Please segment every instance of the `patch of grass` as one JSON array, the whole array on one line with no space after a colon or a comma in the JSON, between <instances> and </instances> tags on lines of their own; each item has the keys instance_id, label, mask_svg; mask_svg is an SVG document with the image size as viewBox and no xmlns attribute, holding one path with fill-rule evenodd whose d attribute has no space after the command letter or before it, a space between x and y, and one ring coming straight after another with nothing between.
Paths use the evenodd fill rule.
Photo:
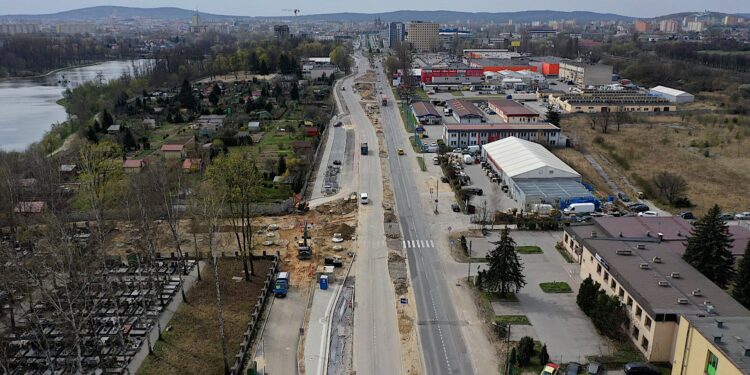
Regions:
<instances>
[{"instance_id":1,"label":"patch of grass","mask_svg":"<svg viewBox=\"0 0 750 375\"><path fill-rule=\"evenodd\" d=\"M163 334L162 340L157 341L154 349L155 355L148 356L139 370L137 374L154 375L188 373L223 374L223 364L216 319L215 286L211 264L206 266L203 271L204 280L194 285L187 294L188 303L181 304L169 324L174 328ZM263 285L263 281L270 262L266 261L254 261L257 274L263 276L252 276L250 282L231 280L235 276L242 276L242 262L232 259L220 259L219 270L225 326L225 334L230 365L234 362L234 356L238 351L253 307Z\"/></svg>"},{"instance_id":2,"label":"patch of grass","mask_svg":"<svg viewBox=\"0 0 750 375\"><path fill-rule=\"evenodd\" d=\"M419 87L417 87L412 90L411 94L422 100L429 100L429 97L423 89Z\"/></svg>"},{"instance_id":3,"label":"patch of grass","mask_svg":"<svg viewBox=\"0 0 750 375\"><path fill-rule=\"evenodd\" d=\"M456 97L463 97L463 93L460 91L451 91L450 94Z\"/></svg>"},{"instance_id":4,"label":"patch of grass","mask_svg":"<svg viewBox=\"0 0 750 375\"><path fill-rule=\"evenodd\" d=\"M545 282L539 284L540 288L546 293L572 293L572 288L565 282L559 282L555 281L553 282Z\"/></svg>"},{"instance_id":5,"label":"patch of grass","mask_svg":"<svg viewBox=\"0 0 750 375\"><path fill-rule=\"evenodd\" d=\"M519 254L539 254L543 253L542 249L540 247L536 246L518 246L517 245L516 250Z\"/></svg>"},{"instance_id":6,"label":"patch of grass","mask_svg":"<svg viewBox=\"0 0 750 375\"><path fill-rule=\"evenodd\" d=\"M528 319L525 315L497 315L494 320L494 322L499 323L511 325L531 325Z\"/></svg>"},{"instance_id":7,"label":"patch of grass","mask_svg":"<svg viewBox=\"0 0 750 375\"><path fill-rule=\"evenodd\" d=\"M619 367L629 362L642 362L645 360L641 352L628 340L624 341L614 341L614 351L612 355L600 356L588 356L587 359L590 363L594 361L601 363L610 368Z\"/></svg>"},{"instance_id":8,"label":"patch of grass","mask_svg":"<svg viewBox=\"0 0 750 375\"><path fill-rule=\"evenodd\" d=\"M418 163L421 170L421 171L426 172L427 170L427 168L423 157L419 156L420 157L416 157Z\"/></svg>"}]
</instances>

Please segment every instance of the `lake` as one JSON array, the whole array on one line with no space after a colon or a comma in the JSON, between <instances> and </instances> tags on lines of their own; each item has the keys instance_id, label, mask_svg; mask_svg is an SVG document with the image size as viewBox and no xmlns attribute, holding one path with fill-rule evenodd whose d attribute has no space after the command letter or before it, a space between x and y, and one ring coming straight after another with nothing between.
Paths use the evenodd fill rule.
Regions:
<instances>
[{"instance_id":1,"label":"lake","mask_svg":"<svg viewBox=\"0 0 750 375\"><path fill-rule=\"evenodd\" d=\"M133 65L139 66L144 64L150 60L129 60L125 61L110 61L88 66L61 70L42 77L0 80L0 149L22 151L30 144L41 140L43 136L50 128L52 124L63 122L68 118L64 108L56 103L61 97L66 88L73 88L85 82L97 79L97 75L101 73L101 78L107 81L118 78L125 73L132 74Z\"/></svg>"}]
</instances>

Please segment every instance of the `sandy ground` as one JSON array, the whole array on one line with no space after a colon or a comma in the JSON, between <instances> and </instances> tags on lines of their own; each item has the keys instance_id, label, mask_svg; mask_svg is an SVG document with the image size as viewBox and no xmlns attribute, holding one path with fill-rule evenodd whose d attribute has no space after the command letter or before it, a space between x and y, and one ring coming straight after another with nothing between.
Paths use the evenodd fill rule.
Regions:
<instances>
[{"instance_id":1,"label":"sandy ground","mask_svg":"<svg viewBox=\"0 0 750 375\"><path fill-rule=\"evenodd\" d=\"M231 83L237 81L252 81L254 77L261 81L269 81L275 78L278 74L272 74L264 75L254 74L248 71L246 72L240 72L232 73L224 75L217 75L212 78L210 77L206 77L195 82L196 83L208 83L215 82L219 81L227 83Z\"/></svg>"}]
</instances>

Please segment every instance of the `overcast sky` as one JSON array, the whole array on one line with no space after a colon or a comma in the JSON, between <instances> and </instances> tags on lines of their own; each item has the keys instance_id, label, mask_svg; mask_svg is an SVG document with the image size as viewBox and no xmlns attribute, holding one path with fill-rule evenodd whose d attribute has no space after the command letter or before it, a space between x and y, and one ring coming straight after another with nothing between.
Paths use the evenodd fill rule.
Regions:
<instances>
[{"instance_id":1,"label":"overcast sky","mask_svg":"<svg viewBox=\"0 0 750 375\"><path fill-rule=\"evenodd\" d=\"M100 5L115 5L139 7L151 7L170 6L193 9L197 7L201 11L218 14L252 16L289 15L284 9L298 8L304 14L347 12L372 13L407 9L420 10L442 10L498 12L528 10L582 10L618 14L637 17L649 17L686 11L702 11L708 6L708 10L730 13L750 13L750 0L594 0L541 0L533 2L514 1L458 0L380 0L376 1L350 0L282 0L278 1L266 0L63 0L0 0L0 14L40 14Z\"/></svg>"}]
</instances>

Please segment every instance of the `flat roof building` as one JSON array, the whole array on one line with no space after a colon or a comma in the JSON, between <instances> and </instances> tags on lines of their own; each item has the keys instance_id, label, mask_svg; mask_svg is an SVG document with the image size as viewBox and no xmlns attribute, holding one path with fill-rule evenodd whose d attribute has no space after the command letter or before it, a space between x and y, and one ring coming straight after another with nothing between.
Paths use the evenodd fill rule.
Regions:
<instances>
[{"instance_id":1,"label":"flat roof building","mask_svg":"<svg viewBox=\"0 0 750 375\"><path fill-rule=\"evenodd\" d=\"M632 91L604 91L588 90L581 93L575 93L565 94L553 93L549 94L549 103L558 107L562 110L568 113L587 113L610 112L672 112L677 110L676 105L663 98Z\"/></svg>"},{"instance_id":2,"label":"flat roof building","mask_svg":"<svg viewBox=\"0 0 750 375\"><path fill-rule=\"evenodd\" d=\"M562 81L572 81L577 87L598 86L608 85L612 82L613 67L611 65L595 64L590 64L582 62L570 60L565 60L560 62L559 69L559 76Z\"/></svg>"},{"instance_id":3,"label":"flat roof building","mask_svg":"<svg viewBox=\"0 0 750 375\"><path fill-rule=\"evenodd\" d=\"M629 321L626 329L629 338L644 355L646 360L656 362L672 362L680 348L676 344L677 330L680 317L713 317L750 316L750 312L719 287L682 259L682 252L691 227L685 220L679 217L608 217L594 219L591 225L573 225L565 227L563 237L564 248L580 262L580 278L591 277L608 294L617 297L624 304Z\"/></svg>"},{"instance_id":4,"label":"flat roof building","mask_svg":"<svg viewBox=\"0 0 750 375\"><path fill-rule=\"evenodd\" d=\"M439 46L439 34L440 24L433 22L415 21L411 21L408 25L406 40L411 43L412 47L413 48L418 51L435 51Z\"/></svg>"},{"instance_id":5,"label":"flat roof building","mask_svg":"<svg viewBox=\"0 0 750 375\"><path fill-rule=\"evenodd\" d=\"M689 348L689 350L677 350L672 365L672 375L737 375L750 373L750 317L746 316L736 317L689 317L681 316L676 341L676 348Z\"/></svg>"},{"instance_id":6,"label":"flat roof building","mask_svg":"<svg viewBox=\"0 0 750 375\"><path fill-rule=\"evenodd\" d=\"M655 96L663 98L667 100L672 103L680 104L693 102L695 98L693 95L684 91L671 88L663 86L657 86L649 89L649 94Z\"/></svg>"}]
</instances>

